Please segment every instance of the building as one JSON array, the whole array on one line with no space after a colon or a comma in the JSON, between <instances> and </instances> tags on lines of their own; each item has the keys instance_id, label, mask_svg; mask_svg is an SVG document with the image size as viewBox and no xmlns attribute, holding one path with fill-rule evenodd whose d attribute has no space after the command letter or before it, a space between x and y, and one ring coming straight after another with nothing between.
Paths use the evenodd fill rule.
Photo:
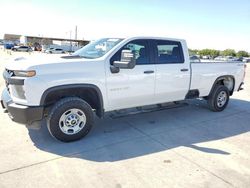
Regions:
<instances>
[{"instance_id":1,"label":"building","mask_svg":"<svg viewBox=\"0 0 250 188\"><path fill-rule=\"evenodd\" d=\"M5 43L13 43L17 44L20 43L20 39L21 35L11 34L4 34L3 41L4 39Z\"/></svg>"},{"instance_id":2,"label":"building","mask_svg":"<svg viewBox=\"0 0 250 188\"><path fill-rule=\"evenodd\" d=\"M63 38L44 37L36 36L17 35L15 34L4 34L4 41L7 43L13 43L16 45L26 45L34 47L43 46L48 47L46 46L54 45L58 45L58 46L62 45L66 46L67 45L72 47L73 46L81 47L84 46L90 42L86 40L69 39Z\"/></svg>"}]
</instances>

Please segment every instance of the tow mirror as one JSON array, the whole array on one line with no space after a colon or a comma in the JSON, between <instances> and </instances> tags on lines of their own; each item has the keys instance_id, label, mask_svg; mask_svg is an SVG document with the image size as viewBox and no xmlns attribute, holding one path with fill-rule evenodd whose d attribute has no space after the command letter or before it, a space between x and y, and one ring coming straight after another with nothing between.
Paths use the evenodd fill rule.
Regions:
<instances>
[{"instance_id":1,"label":"tow mirror","mask_svg":"<svg viewBox=\"0 0 250 188\"><path fill-rule=\"evenodd\" d=\"M124 69L133 69L135 66L136 62L134 52L133 54L131 50L122 50L121 55L121 60L119 61L114 61L113 64L114 67Z\"/></svg>"}]
</instances>

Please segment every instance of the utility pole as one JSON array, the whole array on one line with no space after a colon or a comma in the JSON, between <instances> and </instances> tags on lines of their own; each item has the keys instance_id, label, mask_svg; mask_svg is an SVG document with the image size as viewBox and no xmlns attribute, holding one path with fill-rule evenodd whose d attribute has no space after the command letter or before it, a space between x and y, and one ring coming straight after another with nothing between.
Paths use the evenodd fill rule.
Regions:
<instances>
[{"instance_id":1,"label":"utility pole","mask_svg":"<svg viewBox=\"0 0 250 188\"><path fill-rule=\"evenodd\" d=\"M72 40L71 42L72 36L72 31L70 29L70 43L71 53L72 51Z\"/></svg>"},{"instance_id":2,"label":"utility pole","mask_svg":"<svg viewBox=\"0 0 250 188\"><path fill-rule=\"evenodd\" d=\"M76 25L75 30L75 40L77 40L77 31L78 29Z\"/></svg>"}]
</instances>

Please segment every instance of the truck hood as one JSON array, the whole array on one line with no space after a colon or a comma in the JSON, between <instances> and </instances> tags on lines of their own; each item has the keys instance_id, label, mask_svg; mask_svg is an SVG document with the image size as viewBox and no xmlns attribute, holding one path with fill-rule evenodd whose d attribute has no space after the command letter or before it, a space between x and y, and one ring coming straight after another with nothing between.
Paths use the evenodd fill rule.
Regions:
<instances>
[{"instance_id":1,"label":"truck hood","mask_svg":"<svg viewBox=\"0 0 250 188\"><path fill-rule=\"evenodd\" d=\"M36 68L38 66L48 64L53 64L66 63L77 62L81 61L81 62L85 61L89 61L89 59L82 58L78 56L71 56L53 55L47 55L41 54L43 55L38 55L30 57L19 57L12 60L8 63L6 65L6 69L13 70L27 70Z\"/></svg>"}]
</instances>

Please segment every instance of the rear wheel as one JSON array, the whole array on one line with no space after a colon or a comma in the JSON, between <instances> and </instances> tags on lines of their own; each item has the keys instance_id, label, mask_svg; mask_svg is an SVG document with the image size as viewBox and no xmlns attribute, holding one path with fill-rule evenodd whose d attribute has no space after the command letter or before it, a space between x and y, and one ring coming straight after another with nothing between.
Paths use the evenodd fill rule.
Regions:
<instances>
[{"instance_id":1,"label":"rear wheel","mask_svg":"<svg viewBox=\"0 0 250 188\"><path fill-rule=\"evenodd\" d=\"M208 105L211 110L216 112L223 111L226 107L229 101L229 96L230 96L228 88L223 85L216 85L212 92L208 97Z\"/></svg>"},{"instance_id":2,"label":"rear wheel","mask_svg":"<svg viewBox=\"0 0 250 188\"><path fill-rule=\"evenodd\" d=\"M92 109L89 105L88 103L81 99L76 97L69 97L61 100L54 105L51 110L48 116L47 122L47 126L49 131L52 136L59 140L64 142L68 142L78 140L82 138L88 134L94 123L94 117Z\"/></svg>"}]
</instances>

